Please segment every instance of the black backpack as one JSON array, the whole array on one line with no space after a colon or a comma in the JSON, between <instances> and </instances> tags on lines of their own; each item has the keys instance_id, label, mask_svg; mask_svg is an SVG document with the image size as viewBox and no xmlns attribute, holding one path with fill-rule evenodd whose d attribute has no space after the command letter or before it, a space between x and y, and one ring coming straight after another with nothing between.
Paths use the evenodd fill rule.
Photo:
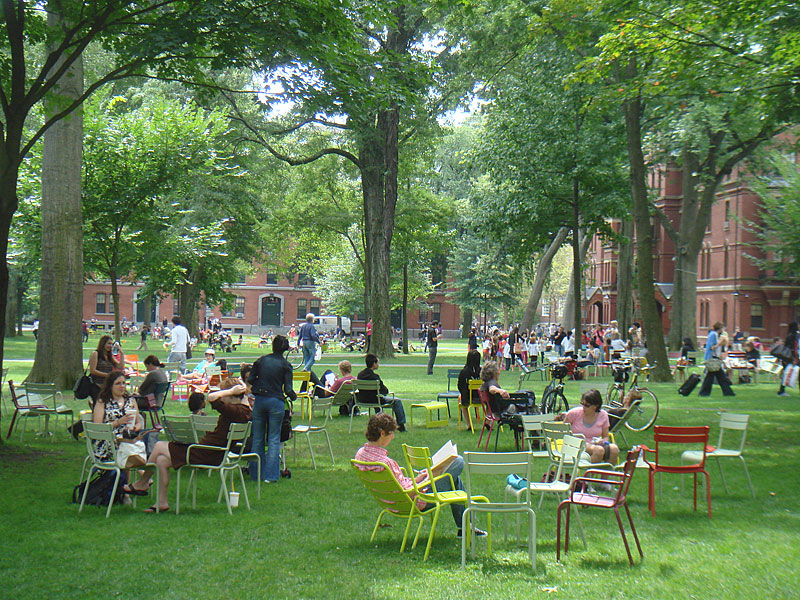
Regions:
<instances>
[{"instance_id":1,"label":"black backpack","mask_svg":"<svg viewBox=\"0 0 800 600\"><path fill-rule=\"evenodd\" d=\"M85 504L97 506L107 506L111 497L115 476L115 471L102 471L90 480L85 481L74 487L72 497L72 503L80 503L84 492L85 487L88 483L89 488L87 494ZM114 500L115 503L121 503L124 495L122 489L127 481L126 473L122 472L120 478Z\"/></svg>"}]
</instances>

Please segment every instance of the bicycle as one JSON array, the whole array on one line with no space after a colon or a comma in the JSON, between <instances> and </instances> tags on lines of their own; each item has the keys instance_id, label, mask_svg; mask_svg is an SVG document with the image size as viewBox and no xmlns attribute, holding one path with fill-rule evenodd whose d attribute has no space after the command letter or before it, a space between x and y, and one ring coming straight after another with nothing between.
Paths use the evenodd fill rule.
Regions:
<instances>
[{"instance_id":1,"label":"bicycle","mask_svg":"<svg viewBox=\"0 0 800 600\"><path fill-rule=\"evenodd\" d=\"M641 372L646 373L656 365L639 366L629 361L614 361L612 369L614 380L613 386L609 387L606 398L606 406L613 408L620 408L624 406L623 401L626 394L632 390L638 391L643 397L625 424L630 431L644 431L652 425L658 416L659 408L657 396L649 389L638 385L638 377ZM625 389L631 370L633 370L633 376L627 390Z\"/></svg>"},{"instance_id":2,"label":"bicycle","mask_svg":"<svg viewBox=\"0 0 800 600\"><path fill-rule=\"evenodd\" d=\"M540 408L541 414L558 414L565 412L569 409L568 403L564 395L564 380L569 373L565 365L560 364L556 364L549 367L551 369L551 379L548 383L543 393ZM541 367L542 370L548 367Z\"/></svg>"}]
</instances>

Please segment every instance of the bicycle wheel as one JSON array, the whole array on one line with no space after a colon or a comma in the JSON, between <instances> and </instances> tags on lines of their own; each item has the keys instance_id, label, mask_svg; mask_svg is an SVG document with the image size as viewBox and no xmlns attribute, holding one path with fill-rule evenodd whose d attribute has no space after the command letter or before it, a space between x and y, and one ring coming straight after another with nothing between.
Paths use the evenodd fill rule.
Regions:
<instances>
[{"instance_id":1,"label":"bicycle wheel","mask_svg":"<svg viewBox=\"0 0 800 600\"><path fill-rule=\"evenodd\" d=\"M625 424L627 428L633 431L643 431L649 428L654 422L658 416L659 408L657 397L653 392L645 388L638 388L638 391L642 394L642 398L640 402Z\"/></svg>"},{"instance_id":2,"label":"bicycle wheel","mask_svg":"<svg viewBox=\"0 0 800 600\"><path fill-rule=\"evenodd\" d=\"M540 407L541 414L557 414L565 412L569 409L567 401L562 392L558 391L551 391L544 395Z\"/></svg>"},{"instance_id":3,"label":"bicycle wheel","mask_svg":"<svg viewBox=\"0 0 800 600\"><path fill-rule=\"evenodd\" d=\"M624 397L624 387L618 387L612 384L607 390L606 399L606 405L612 407L618 406L622 406L622 402Z\"/></svg>"}]
</instances>

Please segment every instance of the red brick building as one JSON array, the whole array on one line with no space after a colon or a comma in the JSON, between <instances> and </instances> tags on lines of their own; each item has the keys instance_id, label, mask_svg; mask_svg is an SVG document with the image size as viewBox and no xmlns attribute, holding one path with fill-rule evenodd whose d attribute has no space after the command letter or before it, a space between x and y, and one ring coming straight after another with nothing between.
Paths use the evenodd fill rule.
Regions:
<instances>
[{"instance_id":1,"label":"red brick building","mask_svg":"<svg viewBox=\"0 0 800 600\"><path fill-rule=\"evenodd\" d=\"M697 265L697 333L702 339L715 321L722 321L732 333L736 328L765 340L786 335L787 323L800 317L797 301L800 296L800 286L774 278L772 273L759 268L749 257L763 257L763 253L754 245L755 236L748 228L748 223L758 221L759 199L746 185L742 171L737 170L720 185ZM587 281L589 287L585 316L589 323L606 323L615 318L618 263L618 247L610 241L594 236L587 259L589 266ZM674 277L674 244L658 221L653 221L654 277L657 289L656 295L666 335L670 325L669 315ZM657 196L656 201L677 229L680 225L682 198L682 180L680 168L662 168L652 172L649 179L650 187ZM615 230L619 231L619 223L611 223Z\"/></svg>"},{"instance_id":2,"label":"red brick building","mask_svg":"<svg viewBox=\"0 0 800 600\"><path fill-rule=\"evenodd\" d=\"M293 324L298 324L304 320L307 313L328 314L322 300L316 295L313 280L303 273L289 279L273 271L261 271L257 272L240 283L227 289L237 297L232 311L223 312L217 307L199 307L199 323L210 317L218 317L225 328L235 333L256 334L271 329L276 332L286 331ZM434 319L441 321L446 331L458 331L460 315L458 307L448 302L444 292L436 292L427 297L427 309L409 311L408 321L410 330L416 329L423 323ZM113 306L110 282L89 282L84 286L83 307L83 319L105 325L113 325ZM142 323L144 306L137 295L141 284L120 282L118 286L120 309L120 318L132 322ZM150 322L160 322L165 318L169 320L178 312L178 303L168 296L159 303L154 303L150 317ZM354 331L363 331L365 327L364 315L342 315L350 317ZM394 310L392 314L392 326L401 327L401 310Z\"/></svg>"}]
</instances>

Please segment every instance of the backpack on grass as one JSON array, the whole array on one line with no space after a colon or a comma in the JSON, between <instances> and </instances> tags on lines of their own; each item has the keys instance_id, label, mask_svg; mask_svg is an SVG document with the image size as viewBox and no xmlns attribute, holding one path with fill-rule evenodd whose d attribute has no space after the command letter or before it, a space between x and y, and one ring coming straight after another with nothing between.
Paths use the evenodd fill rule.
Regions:
<instances>
[{"instance_id":1,"label":"backpack on grass","mask_svg":"<svg viewBox=\"0 0 800 600\"><path fill-rule=\"evenodd\" d=\"M115 471L102 471L93 478L89 480L85 481L74 487L72 497L72 503L80 503L84 492L85 487L88 483L89 488L87 494L85 504L97 506L107 506L109 502L113 488L115 476ZM122 489L127 481L126 473L122 472L118 484L114 500L115 503L121 503L124 495Z\"/></svg>"}]
</instances>

